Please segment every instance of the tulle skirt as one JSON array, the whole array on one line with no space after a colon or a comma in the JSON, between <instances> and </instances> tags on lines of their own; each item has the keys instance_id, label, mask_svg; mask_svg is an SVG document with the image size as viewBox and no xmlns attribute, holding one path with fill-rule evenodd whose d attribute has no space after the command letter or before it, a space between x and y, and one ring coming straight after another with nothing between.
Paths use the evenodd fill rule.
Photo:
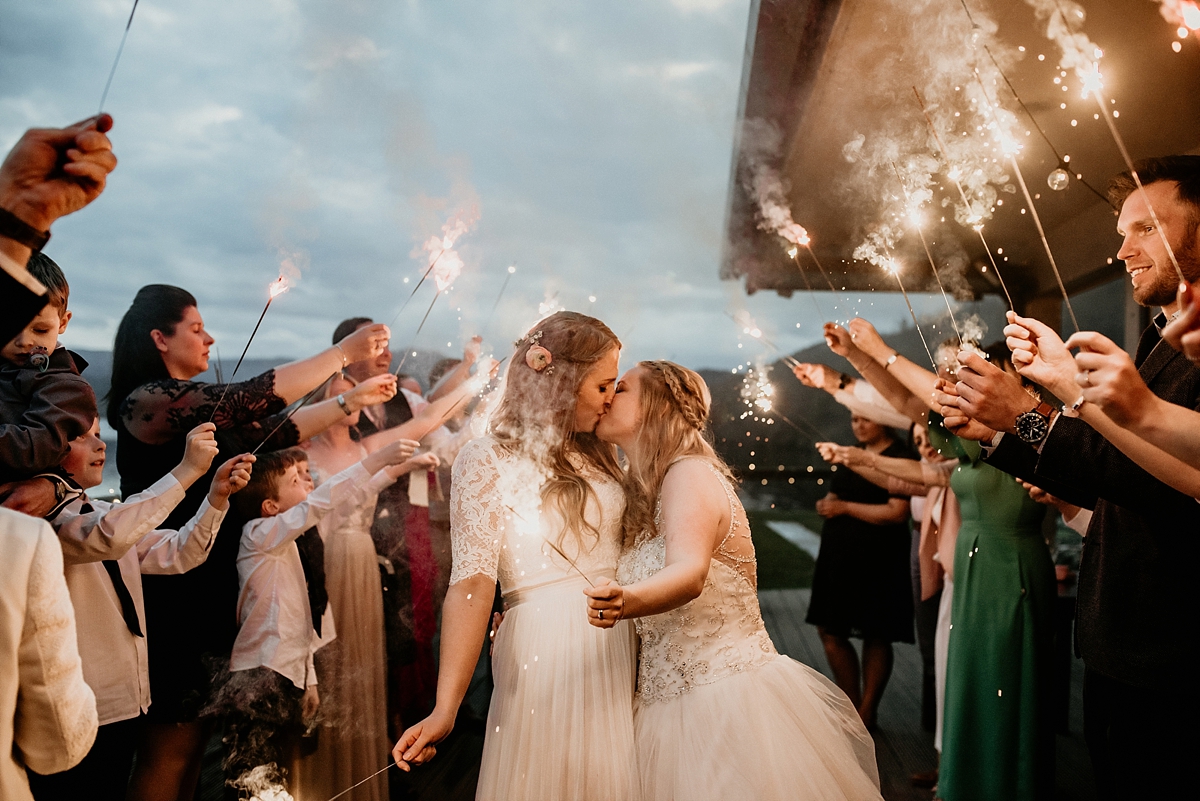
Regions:
<instances>
[{"instance_id":1,"label":"tulle skirt","mask_svg":"<svg viewBox=\"0 0 1200 801\"><path fill-rule=\"evenodd\" d=\"M638 801L637 768L633 729L633 698L636 662L636 637L632 624L625 620L604 631L587 623L585 580L568 579L506 597L508 609L497 635L493 657L494 689L489 713L477 795L479 801Z\"/></svg>"},{"instance_id":2,"label":"tulle skirt","mask_svg":"<svg viewBox=\"0 0 1200 801\"><path fill-rule=\"evenodd\" d=\"M783 655L764 664L707 685L697 686L676 698L647 705L635 704L635 730L643 801L734 801L808 801L881 799L873 742L846 695L820 673Z\"/></svg>"}]
</instances>

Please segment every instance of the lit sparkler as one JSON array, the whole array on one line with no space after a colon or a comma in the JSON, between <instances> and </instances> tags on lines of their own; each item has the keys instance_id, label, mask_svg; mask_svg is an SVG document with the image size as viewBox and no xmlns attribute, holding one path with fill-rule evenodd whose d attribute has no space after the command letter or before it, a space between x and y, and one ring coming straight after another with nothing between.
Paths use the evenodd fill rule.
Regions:
<instances>
[{"instance_id":1,"label":"lit sparkler","mask_svg":"<svg viewBox=\"0 0 1200 801\"><path fill-rule=\"evenodd\" d=\"M758 341L774 352L780 355L783 360L793 367L797 366L801 363L790 355L783 353L777 345L767 338L761 329L752 322L746 314L746 321L740 320L735 315L726 313L737 324L742 326L742 333L750 336Z\"/></svg>"},{"instance_id":2,"label":"lit sparkler","mask_svg":"<svg viewBox=\"0 0 1200 801\"><path fill-rule=\"evenodd\" d=\"M929 247L922 228L919 209L913 205L912 198L895 162L890 162L899 182L909 210L909 218L921 241L932 271L945 302L948 311L951 324L961 343L963 341L948 295L941 280L936 264Z\"/></svg>"},{"instance_id":3,"label":"lit sparkler","mask_svg":"<svg viewBox=\"0 0 1200 801\"><path fill-rule=\"evenodd\" d=\"M962 200L968 215L967 222L977 234L991 263L994 273L999 281L1008 301L1010 309L1016 310L1011 295L1008 290L994 257L983 233L983 216L974 211L959 178L959 171L953 168L947 173L956 187ZM925 103L916 86L912 86L913 92L925 118L929 128L944 158L949 159L949 153L929 113ZM898 269L892 271L899 283ZM905 297L907 303L907 293Z\"/></svg>"},{"instance_id":4,"label":"lit sparkler","mask_svg":"<svg viewBox=\"0 0 1200 801\"><path fill-rule=\"evenodd\" d=\"M99 105L98 113L102 113L118 65L122 55L123 51L138 4L139 0L134 0L128 20L122 36L118 50L115 57L103 90Z\"/></svg>"},{"instance_id":5,"label":"lit sparkler","mask_svg":"<svg viewBox=\"0 0 1200 801\"><path fill-rule=\"evenodd\" d=\"M907 292L900 278L900 265L898 261L889 255L887 265L884 270L894 277L901 291L907 307L916 329L929 358L935 373L937 370L937 364L925 338L910 300Z\"/></svg>"},{"instance_id":6,"label":"lit sparkler","mask_svg":"<svg viewBox=\"0 0 1200 801\"><path fill-rule=\"evenodd\" d=\"M289 422L298 411L306 406L315 396L319 392L323 390L328 382L334 377L339 374L340 370L332 373L322 381L300 400L293 410L287 414L285 418L264 438L260 442L250 453L250 455L256 455L262 448L285 424Z\"/></svg>"},{"instance_id":7,"label":"lit sparkler","mask_svg":"<svg viewBox=\"0 0 1200 801\"><path fill-rule=\"evenodd\" d=\"M770 367L760 363L747 369L739 394L747 409L738 419L751 418L755 421L773 424L775 418L782 420L807 438L811 438L813 443L826 439L814 426L801 418L805 428L790 419L776 408L774 401L775 389L769 380Z\"/></svg>"},{"instance_id":8,"label":"lit sparkler","mask_svg":"<svg viewBox=\"0 0 1200 801\"><path fill-rule=\"evenodd\" d=\"M210 416L209 423L213 420L217 411L223 403L231 385L256 335L267 312L275 298L284 293L291 287L293 280L299 278L299 271L291 258L284 258L281 264L279 277L268 286L268 299L238 360L229 378L229 382L224 384L224 388L221 395Z\"/></svg>"},{"instance_id":9,"label":"lit sparkler","mask_svg":"<svg viewBox=\"0 0 1200 801\"><path fill-rule=\"evenodd\" d=\"M464 266L462 259L453 247L460 236L469 231L478 217L476 211L472 210L466 214L460 214L448 221L443 227L443 235L439 237L432 237L423 245L423 249L429 256L430 263L417 286L409 296L409 301L427 278L432 275L436 288L435 295L411 339L415 340L423 328L438 298L447 291L460 274ZM411 343L406 349L396 371L398 376L411 351ZM400 311L408 304L407 299Z\"/></svg>"}]
</instances>

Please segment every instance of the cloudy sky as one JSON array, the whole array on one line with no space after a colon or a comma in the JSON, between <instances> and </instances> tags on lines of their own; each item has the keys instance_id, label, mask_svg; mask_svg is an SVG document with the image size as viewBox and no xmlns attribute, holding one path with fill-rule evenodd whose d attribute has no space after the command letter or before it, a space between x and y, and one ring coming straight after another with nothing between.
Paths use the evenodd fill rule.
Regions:
<instances>
[{"instance_id":1,"label":"cloudy sky","mask_svg":"<svg viewBox=\"0 0 1200 801\"><path fill-rule=\"evenodd\" d=\"M439 300L415 347L444 349L479 329L501 350L538 316L538 304L546 299L602 317L625 340L630 358L670 357L695 367L734 367L748 356L727 313L743 306L787 349L816 341L820 323L806 298L748 297L716 278L749 5L747 0L438 0L241 0L231 3L142 0L106 105L117 121L111 136L121 163L99 202L57 225L47 253L61 263L72 285L74 318L65 341L73 347L106 349L136 288L153 281L182 285L193 292L226 361L237 357L284 257L303 267L300 284L274 304L253 348L254 356L303 356L326 345L337 321L353 314L391 320L425 263L413 251L457 211L477 207L480 221L459 243L466 268L447 297ZM131 4L129 0L0 0L0 144L6 151L27 126L64 124L94 113ZM892 328L907 314L899 297L882 294L866 298L822 299L824 308L861 312ZM410 341L433 292L425 288L394 325L393 345ZM494 316L490 314L509 264L518 268ZM915 298L919 311L935 312L940 298Z\"/></svg>"}]
</instances>

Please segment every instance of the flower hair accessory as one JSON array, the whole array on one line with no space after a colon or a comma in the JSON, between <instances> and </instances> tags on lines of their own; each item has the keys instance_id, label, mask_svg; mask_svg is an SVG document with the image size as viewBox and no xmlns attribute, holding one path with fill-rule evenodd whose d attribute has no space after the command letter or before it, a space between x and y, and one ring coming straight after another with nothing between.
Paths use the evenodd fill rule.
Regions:
<instances>
[{"instance_id":1,"label":"flower hair accessory","mask_svg":"<svg viewBox=\"0 0 1200 801\"><path fill-rule=\"evenodd\" d=\"M551 352L544 347L538 344L532 344L526 352L525 358L526 364L536 372L540 373L545 372L548 374L554 369L551 363L553 359Z\"/></svg>"}]
</instances>

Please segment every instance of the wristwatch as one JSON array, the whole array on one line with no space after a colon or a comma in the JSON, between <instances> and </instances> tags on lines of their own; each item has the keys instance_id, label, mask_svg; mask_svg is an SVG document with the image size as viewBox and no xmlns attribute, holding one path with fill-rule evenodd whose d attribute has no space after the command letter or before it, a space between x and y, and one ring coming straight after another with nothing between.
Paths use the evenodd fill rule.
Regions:
<instances>
[{"instance_id":1,"label":"wristwatch","mask_svg":"<svg viewBox=\"0 0 1200 801\"><path fill-rule=\"evenodd\" d=\"M1035 445L1041 442L1048 434L1050 420L1054 410L1048 403L1041 402L1036 408L1017 416L1014 424L1018 438L1030 445Z\"/></svg>"},{"instance_id":2,"label":"wristwatch","mask_svg":"<svg viewBox=\"0 0 1200 801\"><path fill-rule=\"evenodd\" d=\"M349 408L346 400L344 394L340 394L335 397L340 408L347 417L353 414L353 410Z\"/></svg>"}]
</instances>

